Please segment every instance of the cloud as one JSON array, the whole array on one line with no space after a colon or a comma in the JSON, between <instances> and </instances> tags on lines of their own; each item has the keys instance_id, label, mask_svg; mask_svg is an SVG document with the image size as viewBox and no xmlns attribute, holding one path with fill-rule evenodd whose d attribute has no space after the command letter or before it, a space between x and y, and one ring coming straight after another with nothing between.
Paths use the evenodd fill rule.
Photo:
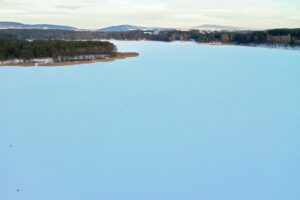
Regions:
<instances>
[{"instance_id":1,"label":"cloud","mask_svg":"<svg viewBox=\"0 0 300 200\"><path fill-rule=\"evenodd\" d=\"M216 24L249 27L255 26L264 27L275 27L285 26L300 27L299 13L300 5L299 0L208 0L142 0L47 0L0 0L0 21L19 21L27 23L52 23L67 24L83 28L91 28L122 24L128 24L152 26L177 27L184 27L193 26L210 23Z\"/></svg>"},{"instance_id":2,"label":"cloud","mask_svg":"<svg viewBox=\"0 0 300 200\"><path fill-rule=\"evenodd\" d=\"M82 5L58 5L54 7L56 7L56 8L68 10L75 10L85 7Z\"/></svg>"}]
</instances>

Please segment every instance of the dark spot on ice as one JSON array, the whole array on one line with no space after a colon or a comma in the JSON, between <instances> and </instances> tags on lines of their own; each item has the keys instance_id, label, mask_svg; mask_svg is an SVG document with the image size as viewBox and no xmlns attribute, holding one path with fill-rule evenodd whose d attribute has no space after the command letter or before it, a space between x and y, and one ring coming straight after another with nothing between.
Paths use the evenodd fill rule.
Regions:
<instances>
[{"instance_id":1,"label":"dark spot on ice","mask_svg":"<svg viewBox=\"0 0 300 200\"><path fill-rule=\"evenodd\" d=\"M26 124L26 121L22 120L18 121L22 124Z\"/></svg>"}]
</instances>

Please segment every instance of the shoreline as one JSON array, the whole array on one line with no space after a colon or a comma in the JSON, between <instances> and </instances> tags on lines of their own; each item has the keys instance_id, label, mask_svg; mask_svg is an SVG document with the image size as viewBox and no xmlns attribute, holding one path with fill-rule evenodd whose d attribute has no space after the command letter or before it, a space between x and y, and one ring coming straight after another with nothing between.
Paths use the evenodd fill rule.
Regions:
<instances>
[{"instance_id":1,"label":"shoreline","mask_svg":"<svg viewBox=\"0 0 300 200\"><path fill-rule=\"evenodd\" d=\"M90 64L100 62L111 62L128 58L138 57L141 54L134 52L126 52L124 53L117 53L117 55L113 57L109 58L104 58L92 60L73 61L61 62L44 63L34 62L17 63L11 64L0 64L0 67L50 67L69 66L75 65Z\"/></svg>"}]
</instances>

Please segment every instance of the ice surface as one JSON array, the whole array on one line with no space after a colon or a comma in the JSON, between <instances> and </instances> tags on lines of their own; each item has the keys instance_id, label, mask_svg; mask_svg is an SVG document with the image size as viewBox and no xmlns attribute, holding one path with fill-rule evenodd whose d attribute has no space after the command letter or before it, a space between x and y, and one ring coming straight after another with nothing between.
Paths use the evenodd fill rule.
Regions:
<instances>
[{"instance_id":1,"label":"ice surface","mask_svg":"<svg viewBox=\"0 0 300 200\"><path fill-rule=\"evenodd\" d=\"M120 51L138 51L142 56L109 63L50 68L34 68L0 67L0 200L201 200L293 200L300 199L300 148L300 52L296 51L230 46L209 46L190 43L128 42L116 42Z\"/></svg>"}]
</instances>

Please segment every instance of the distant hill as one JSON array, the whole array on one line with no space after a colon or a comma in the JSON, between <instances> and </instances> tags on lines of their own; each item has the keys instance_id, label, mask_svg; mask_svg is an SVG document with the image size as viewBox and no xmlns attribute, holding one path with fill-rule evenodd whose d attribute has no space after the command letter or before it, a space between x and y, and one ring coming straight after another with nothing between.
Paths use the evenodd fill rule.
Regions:
<instances>
[{"instance_id":1,"label":"distant hill","mask_svg":"<svg viewBox=\"0 0 300 200\"><path fill-rule=\"evenodd\" d=\"M77 28L69 26L54 25L48 24L25 24L14 22L0 22L0 29L40 29L57 30L77 30Z\"/></svg>"},{"instance_id":2,"label":"distant hill","mask_svg":"<svg viewBox=\"0 0 300 200\"><path fill-rule=\"evenodd\" d=\"M108 32L124 32L140 30L141 31L153 31L158 32L162 31L175 30L175 29L156 27L145 27L141 26L125 25L112 26L104 28L98 29L79 29L75 27L49 24L26 24L15 22L5 22L7 21L1 22L0 20L0 29L31 29L52 30L59 30L80 31L78 30L87 31ZM176 29L179 30L185 30L183 31L195 30L211 32L216 31L229 31L250 30L256 30L254 29L250 29L231 26L214 25L210 24L205 24L203 25L181 29Z\"/></svg>"},{"instance_id":3,"label":"distant hill","mask_svg":"<svg viewBox=\"0 0 300 200\"><path fill-rule=\"evenodd\" d=\"M232 26L230 26L215 25L209 24L205 24L203 25L202 25L190 28L191 29L193 29L203 31L233 31L244 30L246 29Z\"/></svg>"},{"instance_id":4,"label":"distant hill","mask_svg":"<svg viewBox=\"0 0 300 200\"><path fill-rule=\"evenodd\" d=\"M120 25L118 26L113 26L104 28L97 30L100 32L124 32L140 30L143 31L159 31L168 30L170 29L155 27L144 27L140 26L124 25Z\"/></svg>"}]
</instances>

